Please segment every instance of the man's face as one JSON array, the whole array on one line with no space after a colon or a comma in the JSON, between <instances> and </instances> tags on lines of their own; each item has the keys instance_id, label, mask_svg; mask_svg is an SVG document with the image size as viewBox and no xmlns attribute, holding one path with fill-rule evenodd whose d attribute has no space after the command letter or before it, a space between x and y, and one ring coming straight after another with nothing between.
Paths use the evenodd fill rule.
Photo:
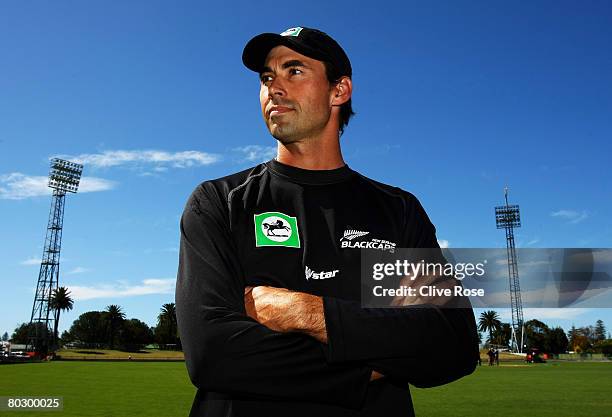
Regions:
<instances>
[{"instance_id":1,"label":"man's face","mask_svg":"<svg viewBox=\"0 0 612 417\"><path fill-rule=\"evenodd\" d=\"M307 138L315 137L330 123L332 91L331 85L327 79L323 62L305 56L284 46L277 46L270 51L266 59L263 71L260 75L261 82L260 95L260 100L263 117L268 128L273 137L285 144L295 142Z\"/></svg>"}]
</instances>

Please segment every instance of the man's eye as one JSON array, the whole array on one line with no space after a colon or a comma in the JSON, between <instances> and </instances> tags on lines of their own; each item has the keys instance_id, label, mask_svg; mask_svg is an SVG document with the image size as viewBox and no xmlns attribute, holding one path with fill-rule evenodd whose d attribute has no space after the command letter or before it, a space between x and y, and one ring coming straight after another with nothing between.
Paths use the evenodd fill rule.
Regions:
<instances>
[{"instance_id":1,"label":"man's eye","mask_svg":"<svg viewBox=\"0 0 612 417\"><path fill-rule=\"evenodd\" d=\"M262 83L266 83L272 80L272 76L270 75L262 74L260 77L260 79Z\"/></svg>"},{"instance_id":2,"label":"man's eye","mask_svg":"<svg viewBox=\"0 0 612 417\"><path fill-rule=\"evenodd\" d=\"M301 69L297 68L291 68L290 70L290 74L301 74L304 72Z\"/></svg>"}]
</instances>

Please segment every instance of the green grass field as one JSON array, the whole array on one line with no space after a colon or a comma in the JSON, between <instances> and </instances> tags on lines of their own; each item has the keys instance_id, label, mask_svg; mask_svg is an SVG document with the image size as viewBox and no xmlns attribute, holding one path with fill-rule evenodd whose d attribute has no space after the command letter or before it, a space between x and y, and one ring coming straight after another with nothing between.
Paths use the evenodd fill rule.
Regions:
<instances>
[{"instance_id":1,"label":"green grass field","mask_svg":"<svg viewBox=\"0 0 612 417\"><path fill-rule=\"evenodd\" d=\"M60 412L3 412L2 416L75 416L162 417L187 416L195 391L188 379L183 362L103 362L58 361L45 363L0 365L0 396L26 395L31 396L64 396L64 410ZM612 363L550 363L526 366L519 363L510 363L497 367L481 366L474 374L446 386L429 389L411 388L417 417L499 417L520 415L542 417L549 416L566 417L597 416L612 416Z\"/></svg>"},{"instance_id":2,"label":"green grass field","mask_svg":"<svg viewBox=\"0 0 612 417\"><path fill-rule=\"evenodd\" d=\"M0 365L0 396L26 395L31 396L64 396L64 409L60 412L3 412L1 416L38 416L43 415L68 417L111 416L124 417L141 416L158 417L187 416L195 391L188 378L184 362L107 362L57 361L52 362L24 364Z\"/></svg>"},{"instance_id":3,"label":"green grass field","mask_svg":"<svg viewBox=\"0 0 612 417\"><path fill-rule=\"evenodd\" d=\"M420 417L511 417L522 416L545 417L549 416L562 417L608 417L612 416L612 362L605 363L589 362L552 362L528 365L523 362L503 363L498 367L481 366L471 375L449 385L427 389L412 389L416 415Z\"/></svg>"}]
</instances>

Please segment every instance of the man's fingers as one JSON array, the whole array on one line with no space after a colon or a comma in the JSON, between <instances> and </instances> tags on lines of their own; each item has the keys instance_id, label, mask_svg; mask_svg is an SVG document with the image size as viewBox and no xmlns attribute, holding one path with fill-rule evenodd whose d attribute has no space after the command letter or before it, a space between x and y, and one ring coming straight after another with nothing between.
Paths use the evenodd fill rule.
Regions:
<instances>
[{"instance_id":1,"label":"man's fingers","mask_svg":"<svg viewBox=\"0 0 612 417\"><path fill-rule=\"evenodd\" d=\"M252 318L257 319L257 314L252 293L253 287L246 287L245 290L244 300L245 304L245 310L247 315Z\"/></svg>"},{"instance_id":2,"label":"man's fingers","mask_svg":"<svg viewBox=\"0 0 612 417\"><path fill-rule=\"evenodd\" d=\"M370 381L373 381L384 377L384 375L374 370L373 370L371 374Z\"/></svg>"}]
</instances>

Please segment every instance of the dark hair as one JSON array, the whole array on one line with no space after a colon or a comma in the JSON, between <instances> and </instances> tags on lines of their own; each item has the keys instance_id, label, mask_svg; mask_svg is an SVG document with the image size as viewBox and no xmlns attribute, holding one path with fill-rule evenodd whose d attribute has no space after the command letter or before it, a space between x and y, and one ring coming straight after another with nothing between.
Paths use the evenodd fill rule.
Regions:
<instances>
[{"instance_id":1,"label":"dark hair","mask_svg":"<svg viewBox=\"0 0 612 417\"><path fill-rule=\"evenodd\" d=\"M340 135L342 135L344 131L345 126L348 126L349 121L351 117L355 114L352 108L352 99L349 99L346 103L342 104L340 108L340 116L339 127ZM329 82L333 84L338 83L344 74L340 74L334 65L328 62L324 61L323 62L326 72L326 76Z\"/></svg>"}]
</instances>

